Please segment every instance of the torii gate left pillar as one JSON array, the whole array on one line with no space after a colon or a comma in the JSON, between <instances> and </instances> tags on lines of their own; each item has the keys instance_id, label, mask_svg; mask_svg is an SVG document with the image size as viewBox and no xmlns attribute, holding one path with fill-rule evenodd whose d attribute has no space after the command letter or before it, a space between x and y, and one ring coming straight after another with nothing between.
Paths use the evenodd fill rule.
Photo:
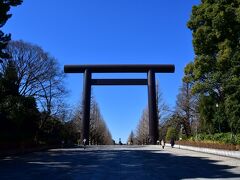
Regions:
<instances>
[{"instance_id":1,"label":"torii gate left pillar","mask_svg":"<svg viewBox=\"0 0 240 180\"><path fill-rule=\"evenodd\" d=\"M83 92L82 106L83 110L82 129L82 140L85 139L86 139L86 143L88 146L89 142L89 131L90 125L89 127L90 119L90 113L91 95L91 73L87 68L84 73L84 77Z\"/></svg>"}]
</instances>

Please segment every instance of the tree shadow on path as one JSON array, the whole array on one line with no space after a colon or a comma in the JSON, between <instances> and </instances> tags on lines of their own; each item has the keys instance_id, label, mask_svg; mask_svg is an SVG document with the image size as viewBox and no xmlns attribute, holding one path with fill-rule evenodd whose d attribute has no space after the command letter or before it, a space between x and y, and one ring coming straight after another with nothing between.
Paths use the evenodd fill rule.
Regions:
<instances>
[{"instance_id":1,"label":"tree shadow on path","mask_svg":"<svg viewBox=\"0 0 240 180\"><path fill-rule=\"evenodd\" d=\"M236 174L230 171L234 168L233 166L216 164L218 161L211 160L202 157L178 156L165 152L159 153L159 151L139 150L89 150L83 151L67 150L69 151L45 152L34 153L26 155L14 157L8 157L0 160L0 179L44 179L48 178L55 179L122 179L182 179L207 178L207 179L218 178L240 178L240 172Z\"/></svg>"}]
</instances>

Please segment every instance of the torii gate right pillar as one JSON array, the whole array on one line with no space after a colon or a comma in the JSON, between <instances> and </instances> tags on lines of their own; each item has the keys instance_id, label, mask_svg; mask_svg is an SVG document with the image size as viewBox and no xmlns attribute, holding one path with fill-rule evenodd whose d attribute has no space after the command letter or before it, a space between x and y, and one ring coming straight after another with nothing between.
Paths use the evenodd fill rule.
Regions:
<instances>
[{"instance_id":1,"label":"torii gate right pillar","mask_svg":"<svg viewBox=\"0 0 240 180\"><path fill-rule=\"evenodd\" d=\"M148 103L149 121L149 143L152 144L156 144L158 139L158 119L157 112L156 95L156 88L155 77L155 73L153 70L149 70L148 73Z\"/></svg>"}]
</instances>

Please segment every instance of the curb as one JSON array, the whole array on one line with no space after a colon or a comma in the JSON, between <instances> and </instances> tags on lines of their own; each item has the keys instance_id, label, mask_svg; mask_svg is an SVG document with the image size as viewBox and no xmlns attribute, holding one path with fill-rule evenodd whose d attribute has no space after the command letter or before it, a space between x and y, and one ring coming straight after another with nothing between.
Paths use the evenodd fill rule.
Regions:
<instances>
[{"instance_id":1,"label":"curb","mask_svg":"<svg viewBox=\"0 0 240 180\"><path fill-rule=\"evenodd\" d=\"M232 151L222 150L216 149L204 148L198 147L188 146L176 144L173 146L176 148L187 150L189 150L193 151L206 153L211 154L222 156L234 158L236 158L240 159L240 151ZM171 145L166 143L166 146L170 147Z\"/></svg>"}]
</instances>

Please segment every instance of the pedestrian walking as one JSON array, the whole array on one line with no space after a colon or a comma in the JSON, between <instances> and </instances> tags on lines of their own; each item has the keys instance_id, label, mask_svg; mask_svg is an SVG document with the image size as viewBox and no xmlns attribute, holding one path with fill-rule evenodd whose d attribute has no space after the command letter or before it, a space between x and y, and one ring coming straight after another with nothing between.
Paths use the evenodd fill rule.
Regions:
<instances>
[{"instance_id":1,"label":"pedestrian walking","mask_svg":"<svg viewBox=\"0 0 240 180\"><path fill-rule=\"evenodd\" d=\"M165 142L163 138L161 141L162 148L163 150L165 146Z\"/></svg>"},{"instance_id":2,"label":"pedestrian walking","mask_svg":"<svg viewBox=\"0 0 240 180\"><path fill-rule=\"evenodd\" d=\"M175 144L174 139L175 138L171 138L170 142L172 149L174 145Z\"/></svg>"},{"instance_id":3,"label":"pedestrian walking","mask_svg":"<svg viewBox=\"0 0 240 180\"><path fill-rule=\"evenodd\" d=\"M84 149L86 148L86 139L84 137L83 141Z\"/></svg>"}]
</instances>

